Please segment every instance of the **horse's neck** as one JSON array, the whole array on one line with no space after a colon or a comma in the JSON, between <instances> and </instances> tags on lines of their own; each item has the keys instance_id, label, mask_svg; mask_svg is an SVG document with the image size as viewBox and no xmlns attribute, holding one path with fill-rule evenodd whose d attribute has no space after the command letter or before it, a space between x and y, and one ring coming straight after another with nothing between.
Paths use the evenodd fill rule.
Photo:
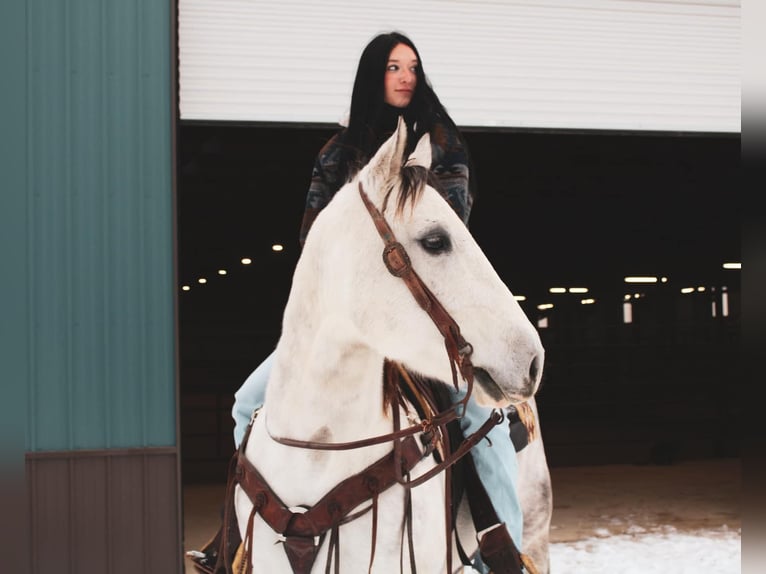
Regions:
<instances>
[{"instance_id":1,"label":"horse's neck","mask_svg":"<svg viewBox=\"0 0 766 574\"><path fill-rule=\"evenodd\" d=\"M390 419L383 406L382 369L383 358L364 343L351 326L341 319L324 317L321 322L312 310L304 308L291 315L301 317L292 324L287 320L276 351L274 365L267 390L266 401L267 424L271 433L303 440L318 440L324 442L345 442L369 436L370 432L382 433L390 431Z\"/></svg>"}]
</instances>

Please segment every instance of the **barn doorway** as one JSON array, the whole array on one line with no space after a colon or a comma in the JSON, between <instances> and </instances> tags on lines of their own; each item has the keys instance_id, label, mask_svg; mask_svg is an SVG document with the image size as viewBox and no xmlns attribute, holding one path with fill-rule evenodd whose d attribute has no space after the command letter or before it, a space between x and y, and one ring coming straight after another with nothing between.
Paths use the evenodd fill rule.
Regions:
<instances>
[{"instance_id":1,"label":"barn doorway","mask_svg":"<svg viewBox=\"0 0 766 574\"><path fill-rule=\"evenodd\" d=\"M537 399L551 468L617 464L670 465L687 461L731 460L738 456L737 393L729 366L736 363L740 332L740 270L724 268L724 263L739 263L739 136L553 131L466 131L480 189L471 218L471 230L514 294L525 296L522 306L541 332L547 353L546 374ZM179 290L179 309L182 475L184 488L195 490L201 514L215 518L233 446L231 410L234 392L276 344L293 269L299 255L297 236L315 154L335 130L332 126L268 125L180 122L178 152ZM655 283L624 283L630 275L657 277ZM721 399L720 385L730 385L733 390Z\"/></svg>"}]
</instances>

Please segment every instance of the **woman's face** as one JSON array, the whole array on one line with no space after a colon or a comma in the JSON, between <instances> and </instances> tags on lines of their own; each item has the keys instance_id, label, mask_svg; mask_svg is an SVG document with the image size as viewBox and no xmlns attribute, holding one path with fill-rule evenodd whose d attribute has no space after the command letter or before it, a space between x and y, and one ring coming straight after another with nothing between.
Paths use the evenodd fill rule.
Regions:
<instances>
[{"instance_id":1,"label":"woman's face","mask_svg":"<svg viewBox=\"0 0 766 574\"><path fill-rule=\"evenodd\" d=\"M389 55L384 80L384 87L385 91L384 100L389 105L399 108L407 107L412 99L417 81L416 70L419 63L414 51L408 45L400 43L395 46Z\"/></svg>"}]
</instances>

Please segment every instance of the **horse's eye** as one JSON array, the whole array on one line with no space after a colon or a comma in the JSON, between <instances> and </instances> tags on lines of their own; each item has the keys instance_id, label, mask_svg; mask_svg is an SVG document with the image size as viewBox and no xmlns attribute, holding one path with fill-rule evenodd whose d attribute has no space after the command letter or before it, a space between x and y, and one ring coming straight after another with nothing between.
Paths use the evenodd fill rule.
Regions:
<instances>
[{"instance_id":1,"label":"horse's eye","mask_svg":"<svg viewBox=\"0 0 766 574\"><path fill-rule=\"evenodd\" d=\"M451 250L451 244L449 236L445 233L440 232L436 233L432 233L419 240L423 248L430 254L435 255L447 252Z\"/></svg>"}]
</instances>

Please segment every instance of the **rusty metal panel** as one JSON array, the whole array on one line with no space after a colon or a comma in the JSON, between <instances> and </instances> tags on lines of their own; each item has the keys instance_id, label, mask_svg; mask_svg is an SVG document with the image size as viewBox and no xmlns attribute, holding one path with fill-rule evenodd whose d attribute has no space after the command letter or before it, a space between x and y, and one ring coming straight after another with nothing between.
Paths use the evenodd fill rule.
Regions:
<instances>
[{"instance_id":1,"label":"rusty metal panel","mask_svg":"<svg viewBox=\"0 0 766 574\"><path fill-rule=\"evenodd\" d=\"M29 483L28 493L30 497L30 511L29 524L31 540L31 572L70 572L69 565L71 561L70 548L68 541L70 509L70 487L69 464L66 459L53 459L26 467Z\"/></svg>"},{"instance_id":2,"label":"rusty metal panel","mask_svg":"<svg viewBox=\"0 0 766 574\"><path fill-rule=\"evenodd\" d=\"M173 315L172 142L171 3L134 0L48 2L44 0L26 1L26 60L27 112L26 205L24 211L29 254L24 272L28 285L25 364L28 369L26 451L145 447L175 445L176 414Z\"/></svg>"},{"instance_id":3,"label":"rusty metal panel","mask_svg":"<svg viewBox=\"0 0 766 574\"><path fill-rule=\"evenodd\" d=\"M89 572L165 574L180 571L179 558L181 543L177 526L178 507L177 484L177 455L173 448L41 453L29 453L26 462L31 546L30 553L30 570L33 574L53 572L80 574Z\"/></svg>"},{"instance_id":4,"label":"rusty metal panel","mask_svg":"<svg viewBox=\"0 0 766 574\"><path fill-rule=\"evenodd\" d=\"M105 504L110 485L106 469L110 458L99 456L77 458L75 462L70 459L71 492L71 551L73 558L70 569L74 572L108 572L107 562L104 558L108 555L108 551L93 551L94 547L108 549L108 529L103 526L109 525L109 506Z\"/></svg>"}]
</instances>

